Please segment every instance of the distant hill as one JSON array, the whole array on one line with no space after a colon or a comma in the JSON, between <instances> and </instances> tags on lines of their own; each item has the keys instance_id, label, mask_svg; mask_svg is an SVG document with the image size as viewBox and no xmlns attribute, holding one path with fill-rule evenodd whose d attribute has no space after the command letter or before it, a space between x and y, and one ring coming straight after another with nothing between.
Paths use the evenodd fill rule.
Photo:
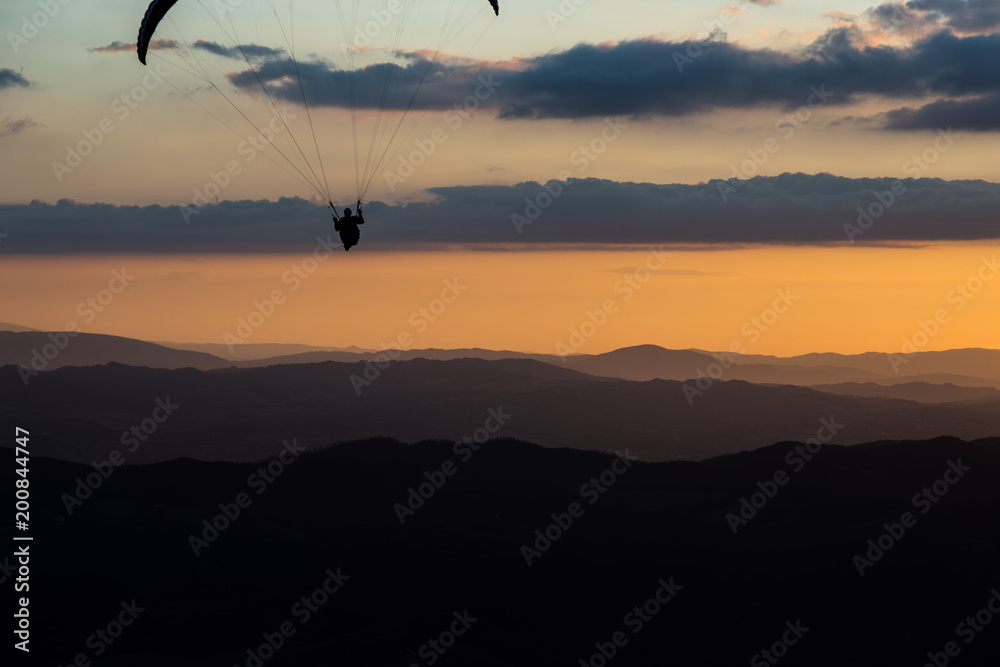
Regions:
<instances>
[{"instance_id":1,"label":"distant hill","mask_svg":"<svg viewBox=\"0 0 1000 667\"><path fill-rule=\"evenodd\" d=\"M117 469L69 513L65 502L94 468L33 456L31 571L42 573L31 581L32 652L38 664L70 664L72 657L102 647L99 665L303 667L429 664L434 642L452 627L462 635L446 635L440 665L547 667L586 664L623 667L773 664L761 655L783 655L778 665L819 667L924 665L950 641L961 647L955 666L988 667L1000 656L1000 633L985 620L996 590L1000 545L1000 441L944 438L845 448L826 445L798 469L787 463L797 444L787 442L700 463L624 463L604 454L544 448L512 440L493 442L463 461L448 441L407 445L387 439L365 439L271 463L280 472L261 488L263 461L236 465L185 460ZM109 646L93 638L132 601L143 611ZM16 571L15 543L0 553L4 569ZM963 642L977 612L982 622L970 643ZM916 506L913 497L932 489L941 494ZM432 471L443 476L438 488L427 479ZM284 622L294 635L278 635ZM249 502L235 506L241 492Z\"/></svg>"},{"instance_id":2,"label":"distant hill","mask_svg":"<svg viewBox=\"0 0 1000 667\"><path fill-rule=\"evenodd\" d=\"M229 345L220 343L178 343L162 341L153 341L159 345L175 349L203 352L232 361L245 361L316 352L344 352L354 354L363 354L373 351L355 346L350 346L346 348L324 347L296 344L248 343L233 345L231 351Z\"/></svg>"},{"instance_id":3,"label":"distant hill","mask_svg":"<svg viewBox=\"0 0 1000 667\"><path fill-rule=\"evenodd\" d=\"M654 379L673 379L680 380L697 377L697 369L705 369L717 360L708 354L685 350L671 350L653 345L641 345L616 350L611 352L593 355L565 356L565 366L594 375L623 378L629 380L644 381Z\"/></svg>"},{"instance_id":4,"label":"distant hill","mask_svg":"<svg viewBox=\"0 0 1000 667\"><path fill-rule=\"evenodd\" d=\"M895 355L895 369L889 354L872 352L853 355L845 355L833 353L815 353L790 357L776 357L765 355L742 355L739 364L758 363L811 367L816 366L832 366L853 367L881 375L892 377L941 374L961 375L979 378L987 378L993 382L1000 381L1000 350L975 348L941 351L922 351L909 356Z\"/></svg>"},{"instance_id":5,"label":"distant hill","mask_svg":"<svg viewBox=\"0 0 1000 667\"><path fill-rule=\"evenodd\" d=\"M428 349L351 352L347 351L317 351L251 360L238 363L240 367L249 368L285 364L317 363L329 361L344 362L348 363L369 360L375 361L424 359L441 361L468 358L489 360L510 359L534 359L551 363L559 360L559 356L503 351L496 351L477 348L442 349L430 348Z\"/></svg>"},{"instance_id":6,"label":"distant hill","mask_svg":"<svg viewBox=\"0 0 1000 667\"><path fill-rule=\"evenodd\" d=\"M743 358L688 350L672 350L653 345L640 345L601 354L566 357L565 365L591 374L640 381L656 379L684 380L707 376L728 380L743 380L747 382L804 385L853 380L869 380L883 375L849 366L799 366L791 364L747 364ZM727 360L720 364L720 358Z\"/></svg>"},{"instance_id":7,"label":"distant hill","mask_svg":"<svg viewBox=\"0 0 1000 667\"><path fill-rule=\"evenodd\" d=\"M191 367L208 370L233 366L252 368L278 365L332 362L349 363L384 360L389 353L394 361L421 359L444 361L471 358L488 360L529 359L596 376L641 381L657 379L682 381L707 376L717 380L739 380L761 384L784 384L807 386L847 383L876 383L884 385L919 382L1000 389L1000 350L974 349L917 353L898 365L895 373L886 354L870 352L858 355L819 353L784 358L765 355L731 355L694 350L672 350L653 345L632 346L606 353L563 356L477 348L441 349L436 348L381 352L354 347L330 348L288 344L248 344L236 346L231 354L227 345L210 343L202 344L150 343L114 336L82 333L73 339L76 353L60 354L46 369L72 365L88 365L113 362L159 368ZM0 339L11 346L0 351L0 363L23 364L32 358L32 350L50 342L42 338Z\"/></svg>"},{"instance_id":8,"label":"distant hill","mask_svg":"<svg viewBox=\"0 0 1000 667\"><path fill-rule=\"evenodd\" d=\"M31 332L38 331L40 330L9 323L0 322L0 331L19 332Z\"/></svg>"},{"instance_id":9,"label":"distant hill","mask_svg":"<svg viewBox=\"0 0 1000 667\"><path fill-rule=\"evenodd\" d=\"M0 365L14 364L35 370L49 371L68 366L88 366L111 363L171 369L189 367L205 370L222 368L232 365L227 361L206 353L177 350L138 340L111 335L78 333L74 336L61 332L52 333L34 332L14 332L0 331Z\"/></svg>"},{"instance_id":10,"label":"distant hill","mask_svg":"<svg viewBox=\"0 0 1000 667\"><path fill-rule=\"evenodd\" d=\"M1000 402L1000 390L990 387L975 387L957 386L953 384L935 384L927 382L903 383L887 385L873 383L842 383L827 385L816 385L810 388L823 392L846 395L896 398L926 403L975 402Z\"/></svg>"},{"instance_id":11,"label":"distant hill","mask_svg":"<svg viewBox=\"0 0 1000 667\"><path fill-rule=\"evenodd\" d=\"M906 439L951 435L967 439L1000 435L1000 403L931 405L898 399L838 395L795 386L761 386L738 381L717 382L691 393L698 385L662 380L635 382L590 376L571 369L527 359L433 361L423 359L391 362L384 370L369 362L347 364L334 362L209 371L138 368L115 364L84 368L64 368L33 378L25 388L15 367L0 368L0 387L5 397L0 414L38 425L40 454L88 462L114 448L126 430L150 416L156 400L168 398L181 406L132 457L138 463L186 457L208 460L249 461L265 454L275 443L293 436L310 449L336 441L383 435L410 442L433 438L458 440L482 432L492 409L510 415L492 435L520 438L548 446L603 450L630 446L636 455L650 460L701 459L785 440L804 440L817 436L825 421L839 424L830 442L848 444L889 438Z\"/></svg>"},{"instance_id":12,"label":"distant hill","mask_svg":"<svg viewBox=\"0 0 1000 667\"><path fill-rule=\"evenodd\" d=\"M992 386L1000 389L1000 350L976 349L935 352L919 352L903 361L897 358L895 372L887 354L873 352L856 355L825 353L785 357L762 355L735 355L697 350L672 350L653 345L640 345L601 354L566 357L566 365L590 373L633 380L667 379L684 380L706 375L721 380L742 380L755 383L790 384L805 386L846 382L876 382L888 384L917 381L950 382L964 386Z\"/></svg>"},{"instance_id":13,"label":"distant hill","mask_svg":"<svg viewBox=\"0 0 1000 667\"><path fill-rule=\"evenodd\" d=\"M688 350L672 350L653 345L641 345L593 355L556 355L487 350L478 348L445 350L437 349L421 349L392 352L394 359L405 360L420 359L447 360L474 358L491 360L508 359L531 359L601 377L612 377L637 381L646 381L654 379L685 380L715 372L720 360L713 354ZM805 386L824 383L875 381L896 382L899 377L848 366L832 366L747 363L742 359L734 359L734 363L725 368L721 380L741 380L757 383L790 384ZM308 352L239 362L240 367L258 367L279 364L316 363L326 361L349 362L384 358L386 353ZM968 378L974 385L991 384L989 380Z\"/></svg>"}]
</instances>

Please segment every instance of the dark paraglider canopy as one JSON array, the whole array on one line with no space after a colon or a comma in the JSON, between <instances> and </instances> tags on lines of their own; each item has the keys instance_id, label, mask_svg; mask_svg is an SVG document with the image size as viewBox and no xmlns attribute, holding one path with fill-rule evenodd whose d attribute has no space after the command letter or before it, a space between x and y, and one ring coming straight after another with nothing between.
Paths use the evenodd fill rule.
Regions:
<instances>
[{"instance_id":1,"label":"dark paraglider canopy","mask_svg":"<svg viewBox=\"0 0 1000 667\"><path fill-rule=\"evenodd\" d=\"M153 0L149 6L141 23L137 41L137 51L140 62L145 65L148 48L152 37L158 25L169 10L178 0Z\"/></svg>"},{"instance_id":2,"label":"dark paraglider canopy","mask_svg":"<svg viewBox=\"0 0 1000 667\"><path fill-rule=\"evenodd\" d=\"M145 65L148 48L153 35L159 23L170 9L176 4L177 0L152 0L146 12L141 24L137 40L137 51L140 62ZM499 14L499 0L488 0L498 17Z\"/></svg>"}]
</instances>

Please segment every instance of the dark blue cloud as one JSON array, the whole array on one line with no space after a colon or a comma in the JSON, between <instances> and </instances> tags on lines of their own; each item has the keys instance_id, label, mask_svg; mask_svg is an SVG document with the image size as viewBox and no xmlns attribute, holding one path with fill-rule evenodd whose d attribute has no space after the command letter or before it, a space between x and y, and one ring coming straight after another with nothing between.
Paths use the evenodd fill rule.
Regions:
<instances>
[{"instance_id":1,"label":"dark blue cloud","mask_svg":"<svg viewBox=\"0 0 1000 667\"><path fill-rule=\"evenodd\" d=\"M446 109L479 92L478 104L507 119L586 118L606 116L673 117L707 113L719 109L745 109L766 106L796 108L809 101L812 89L821 87L833 94L825 103L842 106L870 97L937 99L1000 93L1000 80L993 65L1000 60L1000 35L959 36L943 30L906 47L863 46L856 28L832 29L807 48L793 52L746 48L714 38L701 42L673 42L645 39L598 45L582 44L569 49L512 63L434 61L413 53L406 61L366 66L353 74L316 61L297 65L308 98L312 104L350 107L352 84L357 107L379 106L385 80L390 81L387 109L405 108ZM256 73L274 95L294 102L300 95L297 84L290 82L296 67L290 59L278 58L263 62ZM233 85L249 89L259 85L252 71L231 74Z\"/></svg>"},{"instance_id":2,"label":"dark blue cloud","mask_svg":"<svg viewBox=\"0 0 1000 667\"><path fill-rule=\"evenodd\" d=\"M0 138L10 136L16 135L31 128L42 126L29 117L20 119L14 119L6 118L0 122Z\"/></svg>"},{"instance_id":3,"label":"dark blue cloud","mask_svg":"<svg viewBox=\"0 0 1000 667\"><path fill-rule=\"evenodd\" d=\"M290 59L271 59L252 70L246 70L228 75L230 82L238 88L257 93L263 84L272 97L294 102L301 102L301 94L297 80L301 80L308 102L312 105L351 108L352 102L359 108L374 108L403 109L409 106L420 109L445 109L475 91L482 68L469 65L449 65L417 55L405 57L404 63L377 63L352 72L334 68L320 62L295 62Z\"/></svg>"},{"instance_id":4,"label":"dark blue cloud","mask_svg":"<svg viewBox=\"0 0 1000 667\"><path fill-rule=\"evenodd\" d=\"M522 183L511 186L434 187L435 202L395 205L373 202L365 207L367 223L362 231L362 249L414 249L462 245L483 247L496 244L557 245L678 244L822 244L846 242L845 226L858 224L859 209L879 212L857 242L883 242L1000 239L995 217L1000 207L1000 184L981 181L947 181L936 179L849 178L789 173L774 177L757 177L735 185L724 180L694 185L619 182L595 179ZM0 207L5 254L78 253L153 253L310 252L319 237L335 239L327 209L294 197L276 201L223 201L183 215L179 207L79 204L64 200L55 205L37 203ZM893 199L882 213L875 204L889 200Z\"/></svg>"},{"instance_id":5,"label":"dark blue cloud","mask_svg":"<svg viewBox=\"0 0 1000 667\"><path fill-rule=\"evenodd\" d=\"M981 132L997 130L1000 125L1000 93L964 100L939 100L915 109L908 107L904 107L887 112L879 117L886 129L897 130L925 130L949 127L955 129Z\"/></svg>"},{"instance_id":6,"label":"dark blue cloud","mask_svg":"<svg viewBox=\"0 0 1000 667\"><path fill-rule=\"evenodd\" d=\"M284 49L267 47L262 45L248 44L226 47L211 41L201 39L193 42L192 47L220 56L241 60L252 60L282 57L285 53Z\"/></svg>"},{"instance_id":7,"label":"dark blue cloud","mask_svg":"<svg viewBox=\"0 0 1000 667\"><path fill-rule=\"evenodd\" d=\"M127 43L119 41L114 41L109 44L98 47L88 48L87 51L93 53L114 53L125 52L135 54L137 50L137 45L135 42ZM164 50L173 50L181 48L178 42L172 39L162 39L158 38L151 41L149 47L149 51Z\"/></svg>"},{"instance_id":8,"label":"dark blue cloud","mask_svg":"<svg viewBox=\"0 0 1000 667\"><path fill-rule=\"evenodd\" d=\"M905 4L910 11L924 15L928 19L947 26L955 32L965 33L988 32L1000 25L1000 4L995 0L911 0Z\"/></svg>"},{"instance_id":9,"label":"dark blue cloud","mask_svg":"<svg viewBox=\"0 0 1000 667\"><path fill-rule=\"evenodd\" d=\"M26 88L30 86L30 82L19 73L9 68L0 68L0 89L15 87L24 87Z\"/></svg>"}]
</instances>

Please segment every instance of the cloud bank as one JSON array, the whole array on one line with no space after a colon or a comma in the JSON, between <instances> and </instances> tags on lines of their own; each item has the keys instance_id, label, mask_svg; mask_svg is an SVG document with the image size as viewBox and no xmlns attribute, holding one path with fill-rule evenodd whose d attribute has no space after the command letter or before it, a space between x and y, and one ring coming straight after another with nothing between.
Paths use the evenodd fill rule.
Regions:
<instances>
[{"instance_id":1,"label":"cloud bank","mask_svg":"<svg viewBox=\"0 0 1000 667\"><path fill-rule=\"evenodd\" d=\"M928 99L928 105L947 101L960 111L962 129L1000 130L1000 118L985 101L1000 93L1000 84L993 63L1000 62L1000 34L958 35L944 28L904 46L867 45L856 26L832 29L804 49L794 52L747 48L715 37L701 41L673 42L650 38L607 44L581 44L567 50L508 62L456 60L419 53L398 54L401 61L369 65L352 73L321 62L299 62L297 70L311 104L348 108L352 100L345 92L354 87L354 104L367 108L381 106L384 81L391 81L386 108L447 109L476 94L481 105L503 119L581 119L608 116L645 117L681 117L727 109L750 109L769 106L791 109L806 103L813 88L822 87L834 93L827 104L844 107L867 98ZM268 57L256 69L229 73L230 83L243 90L257 90L260 78L273 96L294 102L300 97L293 60L282 57ZM910 130L948 127L939 123L939 109L919 107L913 115L902 109L876 119L888 129Z\"/></svg>"},{"instance_id":2,"label":"cloud bank","mask_svg":"<svg viewBox=\"0 0 1000 667\"><path fill-rule=\"evenodd\" d=\"M374 201L366 206L362 243L365 250L466 246L613 246L623 244L790 244L881 243L997 239L996 211L1000 209L1000 184L974 180L852 178L788 173L742 181L736 192L720 198L723 180L693 185L620 182L596 179L521 183L511 186L434 187L435 202L391 205ZM318 236L333 234L327 210L300 198L283 198L277 201L225 201L205 206L186 220L179 207L79 204L65 199L54 205L38 203L0 207L0 231L7 234L2 247L4 254L302 252L314 247ZM849 227L864 231L851 237Z\"/></svg>"}]
</instances>

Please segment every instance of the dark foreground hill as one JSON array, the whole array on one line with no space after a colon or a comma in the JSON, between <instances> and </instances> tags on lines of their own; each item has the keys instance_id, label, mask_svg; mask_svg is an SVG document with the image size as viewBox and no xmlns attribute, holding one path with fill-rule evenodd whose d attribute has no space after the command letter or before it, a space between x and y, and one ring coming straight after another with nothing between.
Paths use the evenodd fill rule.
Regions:
<instances>
[{"instance_id":1,"label":"dark foreground hill","mask_svg":"<svg viewBox=\"0 0 1000 667\"><path fill-rule=\"evenodd\" d=\"M133 464L188 457L206 460L248 461L266 455L282 440L294 437L308 449L334 441L385 435L409 442L431 439L459 440L485 428L492 410L505 415L490 435L518 438L547 446L605 451L628 445L636 456L648 460L697 460L787 440L819 439L845 445L884 439L915 439L949 435L969 439L1000 435L1000 402L932 405L896 399L826 394L799 386L766 387L735 381L700 384L661 380L638 382L600 378L532 360L395 361L382 370L371 364L323 363L212 371L151 369L116 365L60 369L38 375L25 387L15 366L0 368L0 415L37 430L38 454L88 463L104 459L117 449Z\"/></svg>"},{"instance_id":2,"label":"dark foreground hill","mask_svg":"<svg viewBox=\"0 0 1000 667\"><path fill-rule=\"evenodd\" d=\"M951 645L954 664L984 667L1000 653L1000 596L1000 441L939 440L820 448L807 462L792 442L698 463L632 463L594 452L546 449L514 441L495 441L474 452L441 441L408 446L387 439L356 442L276 460L239 464L180 461L116 469L79 502L79 485L97 473L89 466L46 459L32 460L31 615L34 664L68 665L81 658L97 665L294 667L400 665L480 666L675 665L921 666ZM13 557L1 561L10 580Z\"/></svg>"}]
</instances>

